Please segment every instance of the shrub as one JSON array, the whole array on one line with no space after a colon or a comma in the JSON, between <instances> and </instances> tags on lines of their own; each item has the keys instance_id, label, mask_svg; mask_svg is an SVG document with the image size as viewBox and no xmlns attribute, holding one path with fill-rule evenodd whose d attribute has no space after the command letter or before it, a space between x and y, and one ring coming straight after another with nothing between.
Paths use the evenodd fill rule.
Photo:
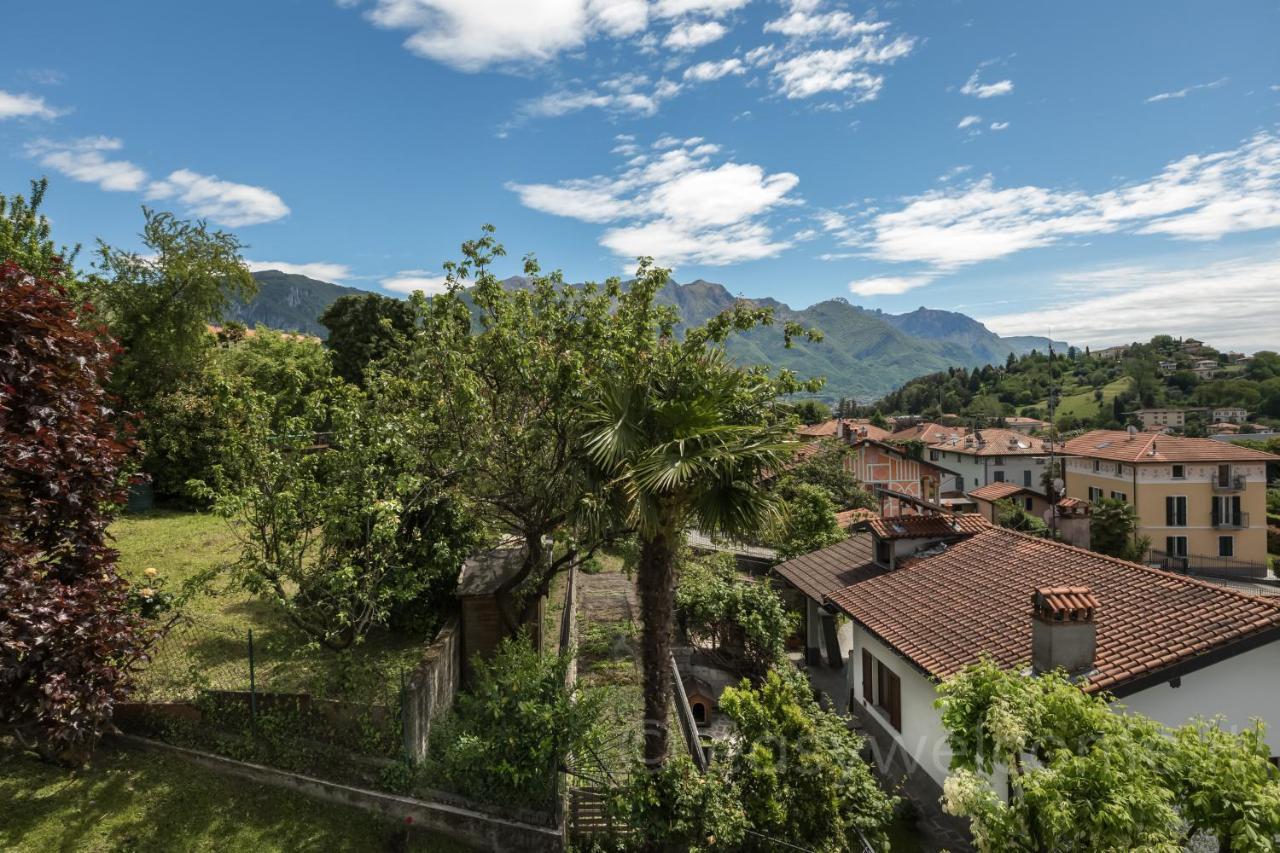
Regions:
<instances>
[{"instance_id":1,"label":"shrub","mask_svg":"<svg viewBox=\"0 0 1280 853\"><path fill-rule=\"evenodd\" d=\"M91 325L91 309L74 305L61 285L28 275L11 262L0 265L0 725L25 746L47 758L82 763L111 719L114 703L128 695L127 674L144 651L148 633L141 618L126 607L126 585L116 573L116 553L105 544L106 528L114 510L124 502L128 471L136 451L129 422L121 418L104 389L117 348Z\"/></svg>"}]
</instances>

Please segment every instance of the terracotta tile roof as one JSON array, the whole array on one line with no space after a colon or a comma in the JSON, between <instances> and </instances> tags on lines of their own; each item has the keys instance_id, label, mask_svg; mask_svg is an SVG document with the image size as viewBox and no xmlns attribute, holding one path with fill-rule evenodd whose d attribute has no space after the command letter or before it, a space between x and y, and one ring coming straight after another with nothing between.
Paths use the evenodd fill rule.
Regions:
<instances>
[{"instance_id":1,"label":"terracotta tile roof","mask_svg":"<svg viewBox=\"0 0 1280 853\"><path fill-rule=\"evenodd\" d=\"M900 515L889 518L874 517L863 522L866 528L883 539L945 538L974 535L989 526L989 522L982 516L977 514L963 513L959 514L929 515Z\"/></svg>"},{"instance_id":2,"label":"terracotta tile roof","mask_svg":"<svg viewBox=\"0 0 1280 853\"><path fill-rule=\"evenodd\" d=\"M871 537L867 533L853 535L834 545L784 562L774 567L774 571L807 596L817 601L824 601L828 595L845 587L862 577L887 572L874 563Z\"/></svg>"},{"instance_id":3,"label":"terracotta tile roof","mask_svg":"<svg viewBox=\"0 0 1280 853\"><path fill-rule=\"evenodd\" d=\"M930 422L926 422L891 433L886 440L893 442L899 442L920 441L928 446L940 444L957 438L961 439L969 433L969 429L962 427L949 427Z\"/></svg>"},{"instance_id":4,"label":"terracotta tile roof","mask_svg":"<svg viewBox=\"0 0 1280 853\"><path fill-rule=\"evenodd\" d=\"M846 430L846 435L855 434L859 436L876 440L882 440L891 435L890 431L871 424L868 420L845 418L844 422ZM837 437L840 420L831 419L821 423L810 425L804 425L796 429L796 435L809 438L820 437Z\"/></svg>"},{"instance_id":5,"label":"terracotta tile roof","mask_svg":"<svg viewBox=\"0 0 1280 853\"><path fill-rule=\"evenodd\" d=\"M855 523L878 517L877 514L872 510L861 508L856 508L836 513L836 521L838 526L843 529L847 529Z\"/></svg>"},{"instance_id":6,"label":"terracotta tile roof","mask_svg":"<svg viewBox=\"0 0 1280 853\"><path fill-rule=\"evenodd\" d=\"M1007 424L1032 425L1038 424L1048 426L1047 422L1036 418L1016 416L1014 417L1006 417L1003 421Z\"/></svg>"},{"instance_id":7,"label":"terracotta tile roof","mask_svg":"<svg viewBox=\"0 0 1280 853\"><path fill-rule=\"evenodd\" d=\"M1091 618L1093 613L1099 606L1096 598L1089 587L1078 586L1074 587L1050 587L1037 590L1034 597L1035 609L1050 617L1061 619Z\"/></svg>"},{"instance_id":8,"label":"terracotta tile roof","mask_svg":"<svg viewBox=\"0 0 1280 853\"><path fill-rule=\"evenodd\" d=\"M864 577L828 596L833 603L935 678L946 678L988 654L1004 667L1022 667L1031 660L1031 596L1042 588L1087 586L1098 603L1094 618L1097 634L1096 669L1085 682L1086 691L1113 690L1128 681L1190 659L1268 629L1280 630L1280 604L1199 581L990 525L975 536L960 540L939 555L905 560L893 571Z\"/></svg>"},{"instance_id":9,"label":"terracotta tile roof","mask_svg":"<svg viewBox=\"0 0 1280 853\"><path fill-rule=\"evenodd\" d=\"M1256 461L1261 462L1280 462L1280 456L1218 440L1203 438L1191 438L1144 432L1132 435L1126 431L1095 430L1068 441L1065 446L1067 452L1079 456L1137 463L1202 462Z\"/></svg>"},{"instance_id":10,"label":"terracotta tile roof","mask_svg":"<svg viewBox=\"0 0 1280 853\"><path fill-rule=\"evenodd\" d=\"M969 496L978 499L993 502L1001 500L1028 490L1024 487L1010 482L995 482L973 489L968 492Z\"/></svg>"},{"instance_id":11,"label":"terracotta tile roof","mask_svg":"<svg viewBox=\"0 0 1280 853\"><path fill-rule=\"evenodd\" d=\"M1090 502L1083 499L1072 497L1064 497L1059 500L1057 505L1062 508L1072 510L1086 508L1091 506Z\"/></svg>"},{"instance_id":12,"label":"terracotta tile roof","mask_svg":"<svg viewBox=\"0 0 1280 853\"><path fill-rule=\"evenodd\" d=\"M977 456L1045 455L1050 452L1050 443L1040 438L1034 438L1013 430L992 428L980 430L954 440L950 440L934 445L937 449ZM1059 444L1058 453L1062 453L1062 448Z\"/></svg>"}]
</instances>

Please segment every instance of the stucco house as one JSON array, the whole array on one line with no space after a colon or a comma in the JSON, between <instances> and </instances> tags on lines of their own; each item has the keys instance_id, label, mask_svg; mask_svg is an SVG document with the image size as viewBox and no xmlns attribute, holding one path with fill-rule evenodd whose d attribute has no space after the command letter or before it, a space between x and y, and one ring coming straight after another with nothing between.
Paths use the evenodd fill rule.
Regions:
<instances>
[{"instance_id":1,"label":"stucco house","mask_svg":"<svg viewBox=\"0 0 1280 853\"><path fill-rule=\"evenodd\" d=\"M1051 448L1049 441L1004 429L982 429L948 438L927 447L925 456L929 461L954 471L957 476L952 482L944 484L943 491L965 493L992 483L1013 483L1044 495L1043 475L1048 469L1050 455L1063 453L1061 447Z\"/></svg>"},{"instance_id":2,"label":"stucco house","mask_svg":"<svg viewBox=\"0 0 1280 853\"><path fill-rule=\"evenodd\" d=\"M1280 711L1280 604L1182 576L993 526L977 515L877 519L865 524L860 533L837 545L779 564L774 571L806 596L819 616L819 661L843 666L846 696L836 700L858 718L872 736L875 760L890 779L907 778L906 791L937 820L940 789L949 771L950 755L936 702L938 683L988 655L1004 667L1033 671L1068 670L1084 691L1113 697L1127 708L1174 726L1194 716L1225 715L1229 725L1243 726L1256 716L1274 722ZM1280 729L1268 732L1272 754L1280 754ZM1000 791L1007 775L998 767L992 778Z\"/></svg>"},{"instance_id":3,"label":"stucco house","mask_svg":"<svg viewBox=\"0 0 1280 853\"><path fill-rule=\"evenodd\" d=\"M976 504L977 512L990 521L996 522L997 511L996 504L1001 501L1011 501L1038 518L1043 518L1050 505L1047 497L1041 492L1011 482L999 482L969 490L968 495Z\"/></svg>"}]
</instances>

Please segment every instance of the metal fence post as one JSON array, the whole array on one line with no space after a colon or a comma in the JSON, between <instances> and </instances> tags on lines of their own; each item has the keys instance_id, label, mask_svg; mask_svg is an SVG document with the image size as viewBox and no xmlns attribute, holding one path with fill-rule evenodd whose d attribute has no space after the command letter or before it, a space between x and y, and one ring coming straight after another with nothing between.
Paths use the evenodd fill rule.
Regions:
<instances>
[{"instance_id":1,"label":"metal fence post","mask_svg":"<svg viewBox=\"0 0 1280 853\"><path fill-rule=\"evenodd\" d=\"M251 726L252 733L256 738L256 724L257 710L253 634L250 628L248 634L249 681L250 695L250 704Z\"/></svg>"}]
</instances>

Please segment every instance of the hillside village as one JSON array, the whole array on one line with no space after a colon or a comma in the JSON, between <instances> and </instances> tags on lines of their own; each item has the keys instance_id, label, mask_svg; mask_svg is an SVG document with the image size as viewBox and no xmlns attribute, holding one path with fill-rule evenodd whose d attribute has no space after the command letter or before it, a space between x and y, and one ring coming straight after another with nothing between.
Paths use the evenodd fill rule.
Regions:
<instances>
[{"instance_id":1,"label":"hillside village","mask_svg":"<svg viewBox=\"0 0 1280 853\"><path fill-rule=\"evenodd\" d=\"M819 0L360 0L189 3L45 0L0 11L0 309L0 853L1280 853L1280 69L1275 0L1044 4Z\"/></svg>"}]
</instances>

